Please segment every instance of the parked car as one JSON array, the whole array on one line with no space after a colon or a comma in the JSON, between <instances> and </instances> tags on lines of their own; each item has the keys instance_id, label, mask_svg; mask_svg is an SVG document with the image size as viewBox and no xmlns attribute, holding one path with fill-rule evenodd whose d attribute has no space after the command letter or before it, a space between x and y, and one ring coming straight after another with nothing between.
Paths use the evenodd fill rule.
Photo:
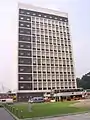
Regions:
<instances>
[{"instance_id":1,"label":"parked car","mask_svg":"<svg viewBox=\"0 0 90 120\"><path fill-rule=\"evenodd\" d=\"M2 103L13 104L13 99L9 98L5 99L0 99L0 103Z\"/></svg>"},{"instance_id":2,"label":"parked car","mask_svg":"<svg viewBox=\"0 0 90 120\"><path fill-rule=\"evenodd\" d=\"M50 102L51 100L51 98L44 98L45 103L46 102Z\"/></svg>"},{"instance_id":3,"label":"parked car","mask_svg":"<svg viewBox=\"0 0 90 120\"><path fill-rule=\"evenodd\" d=\"M44 102L44 98L42 97L35 97L30 100L32 103L40 103Z\"/></svg>"}]
</instances>

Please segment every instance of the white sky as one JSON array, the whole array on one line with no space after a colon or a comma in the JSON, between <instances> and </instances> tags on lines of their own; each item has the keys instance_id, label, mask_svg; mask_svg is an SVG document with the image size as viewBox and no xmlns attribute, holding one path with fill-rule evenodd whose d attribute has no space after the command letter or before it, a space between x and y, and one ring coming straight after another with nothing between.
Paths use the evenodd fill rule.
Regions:
<instances>
[{"instance_id":1,"label":"white sky","mask_svg":"<svg viewBox=\"0 0 90 120\"><path fill-rule=\"evenodd\" d=\"M75 66L76 76L80 77L81 76L89 71L90 71L90 57L89 53L90 49L90 10L90 1L88 0L18 0L20 1L14 0L4 0L0 2L0 58L0 82L1 86L3 84L8 87L6 88L16 89L17 84L16 83L16 68L17 70L16 61L16 50L15 52L17 45L17 6L18 2L27 3L42 7L44 7L58 10L63 12L67 12L69 15L69 20L71 31L72 41L73 45L73 49L75 61Z\"/></svg>"}]
</instances>

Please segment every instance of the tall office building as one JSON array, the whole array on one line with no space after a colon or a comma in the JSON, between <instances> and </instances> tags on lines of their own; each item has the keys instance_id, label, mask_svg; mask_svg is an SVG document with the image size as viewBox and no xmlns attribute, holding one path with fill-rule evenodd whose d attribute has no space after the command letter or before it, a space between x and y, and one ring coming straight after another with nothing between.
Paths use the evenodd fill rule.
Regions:
<instances>
[{"instance_id":1,"label":"tall office building","mask_svg":"<svg viewBox=\"0 0 90 120\"><path fill-rule=\"evenodd\" d=\"M44 94L45 93L49 93L53 89L72 89L77 88L75 76L74 67L73 57L71 40L70 37L69 25L68 20L68 14L66 13L61 12L43 8L41 8L30 5L23 4L19 3L18 11L19 9L18 17L19 15L18 24L18 52L18 97L19 99L23 98L28 99L29 96L39 96Z\"/></svg>"}]
</instances>

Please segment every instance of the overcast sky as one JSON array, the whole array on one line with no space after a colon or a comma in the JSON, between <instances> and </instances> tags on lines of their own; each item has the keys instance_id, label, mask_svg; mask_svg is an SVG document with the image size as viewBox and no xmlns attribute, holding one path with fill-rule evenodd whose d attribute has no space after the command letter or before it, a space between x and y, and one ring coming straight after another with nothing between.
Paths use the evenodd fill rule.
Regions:
<instances>
[{"instance_id":1,"label":"overcast sky","mask_svg":"<svg viewBox=\"0 0 90 120\"><path fill-rule=\"evenodd\" d=\"M74 56L75 66L76 76L79 77L88 72L89 70L90 72L90 46L89 48L90 44L90 0L18 0L20 1L14 0L3 0L1 1L0 2L0 84L4 84L7 88L16 89L16 73L17 68L16 63L17 58L16 50L15 52L17 45L17 6L18 2L27 3L42 7L49 8L61 11L66 12L69 14L69 20L71 32L73 46L73 50Z\"/></svg>"}]
</instances>

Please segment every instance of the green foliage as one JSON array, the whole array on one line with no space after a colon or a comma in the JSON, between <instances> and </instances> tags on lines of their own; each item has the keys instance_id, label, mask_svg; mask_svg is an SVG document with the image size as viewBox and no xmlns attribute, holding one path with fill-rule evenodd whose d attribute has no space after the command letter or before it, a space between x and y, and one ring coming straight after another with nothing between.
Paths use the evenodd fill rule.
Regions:
<instances>
[{"instance_id":1,"label":"green foliage","mask_svg":"<svg viewBox=\"0 0 90 120\"><path fill-rule=\"evenodd\" d=\"M77 80L77 85L78 87L82 87L84 89L90 89L90 73L86 73L88 74L83 75L81 79L79 78L75 79Z\"/></svg>"},{"instance_id":2,"label":"green foliage","mask_svg":"<svg viewBox=\"0 0 90 120\"><path fill-rule=\"evenodd\" d=\"M73 103L76 103L74 102L70 102L72 101L68 102L63 102L49 103L42 103L32 104L32 112L29 112L28 109L28 103L23 103L14 105L14 108L17 109L19 110L17 111L23 111L21 112L23 113L19 112L19 118L23 117L24 118L30 118L39 117L50 116L64 114L71 113L82 112L86 110L86 108L78 108L78 109L75 107L73 107L69 106ZM16 115L17 117L17 114Z\"/></svg>"},{"instance_id":3,"label":"green foliage","mask_svg":"<svg viewBox=\"0 0 90 120\"><path fill-rule=\"evenodd\" d=\"M0 106L1 107L3 107L1 103Z\"/></svg>"}]
</instances>

